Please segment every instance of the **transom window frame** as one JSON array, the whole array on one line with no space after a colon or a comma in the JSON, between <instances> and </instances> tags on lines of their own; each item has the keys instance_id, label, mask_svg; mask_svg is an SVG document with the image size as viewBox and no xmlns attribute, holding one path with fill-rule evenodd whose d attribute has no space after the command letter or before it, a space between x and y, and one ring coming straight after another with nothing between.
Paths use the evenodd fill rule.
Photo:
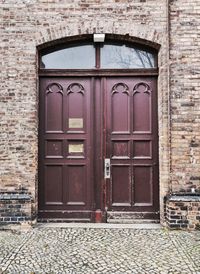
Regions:
<instances>
[{"instance_id":1,"label":"transom window frame","mask_svg":"<svg viewBox=\"0 0 200 274\"><path fill-rule=\"evenodd\" d=\"M45 43L37 47L38 51L38 72L39 76L47 75L72 76L87 76L92 76L97 75L101 76L108 75L113 76L117 74L120 75L147 75L158 76L159 69L158 64L158 52L160 48L160 45L156 43L135 37L131 37L127 35L106 34L105 44L118 45L126 45L127 47L136 48L145 51L145 50L153 54L155 59L155 67L151 68L100 68L100 50L102 46L102 43L94 43L92 34L88 35L81 35L68 37ZM88 44L93 44L95 48L95 58L96 62L95 64L95 68L89 69L54 69L42 68L41 64L42 56L49 53L66 48L84 45Z\"/></svg>"}]
</instances>

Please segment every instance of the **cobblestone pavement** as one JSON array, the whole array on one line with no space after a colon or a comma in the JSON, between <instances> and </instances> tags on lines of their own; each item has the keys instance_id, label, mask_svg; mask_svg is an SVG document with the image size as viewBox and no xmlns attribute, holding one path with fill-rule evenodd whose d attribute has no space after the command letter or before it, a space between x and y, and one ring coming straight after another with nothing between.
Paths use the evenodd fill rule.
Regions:
<instances>
[{"instance_id":1,"label":"cobblestone pavement","mask_svg":"<svg viewBox=\"0 0 200 274\"><path fill-rule=\"evenodd\" d=\"M0 231L0 273L9 274L93 274L97 273L116 274L121 274L125 273L129 274L158 274L181 274L200 273L200 231L191 232L181 231L170 231L163 229L132 229L122 228L118 229L114 228L110 229L102 228L58 228L38 227L27 231Z\"/></svg>"}]
</instances>

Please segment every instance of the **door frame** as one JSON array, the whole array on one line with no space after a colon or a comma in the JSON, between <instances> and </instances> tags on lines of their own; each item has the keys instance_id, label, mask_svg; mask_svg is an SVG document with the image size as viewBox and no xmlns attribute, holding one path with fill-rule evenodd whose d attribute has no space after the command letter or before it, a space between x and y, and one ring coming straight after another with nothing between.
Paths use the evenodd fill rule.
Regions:
<instances>
[{"instance_id":1,"label":"door frame","mask_svg":"<svg viewBox=\"0 0 200 274\"><path fill-rule=\"evenodd\" d=\"M103 168L104 162L104 158L106 154L106 143L105 145L106 135L105 133L106 129L106 122L105 124L106 117L105 106L106 108L105 100L106 92L101 92L102 89L101 84L104 81L103 78L113 76L117 77L124 76L134 77L138 76L140 77L149 76L153 76L157 78L157 74L154 69L148 73L146 72L142 74L141 71L137 71L125 73L124 71L119 71L114 72L111 70L94 72L88 71L91 75L91 83L93 86L95 82L95 93L93 97L93 102L92 111L94 114L93 121L94 119L94 126L93 131L90 135L94 135L94 131L96 134L96 138L93 138L93 145L94 149L93 154L93 166L94 172L97 176L94 176L94 183L92 191L93 195L94 210L91 217L92 222L107 222L107 201L108 197L106 195L108 194L107 187L107 179L104 178L104 172ZM60 73L57 71L45 72L40 72L40 78L47 77L54 77L56 73L56 77L72 77L71 73L65 72ZM82 74L80 71L74 71L73 74L74 77L85 77L86 75L85 70ZM139 216L139 213L134 213ZM41 115L41 110L39 111L40 115ZM159 193L157 199L159 200ZM40 154L39 157L43 157ZM42 195L39 192L38 195ZM149 214L149 219L151 216ZM41 129L41 125L39 128ZM159 208L159 201L158 205ZM38 135L41 136L41 134ZM101 180L98 179L101 178Z\"/></svg>"},{"instance_id":2,"label":"door frame","mask_svg":"<svg viewBox=\"0 0 200 274\"><path fill-rule=\"evenodd\" d=\"M105 136L102 135L105 130L104 125L105 116L104 111L105 104L104 103L105 98L103 98L104 94L96 91L96 95L98 92L98 96L99 97L95 96L93 108L97 107L96 108L94 120L94 131L98 127L100 131L93 143L95 148L94 155L94 167L95 173L99 173L99 176L95 176L94 187L93 191L94 195L94 201L96 210L92 217L92 221L101 222L106 222L106 212L105 210L107 201L106 194L106 179L104 179L104 172L102 166L104 161L105 143ZM39 79L43 77L91 77L91 81L93 81L92 78L95 78L95 83L99 82L96 88L100 90L100 78L105 77L113 76L117 77L124 76L134 77L137 76L141 77L148 76L153 76L158 78L159 72L159 68L137 69L83 69L85 70L77 69L45 69L38 67L38 73ZM153 50L158 52L160 46L156 44L147 44L137 40L137 43L140 44L141 49L146 49L144 48L149 47ZM122 41L112 38L107 41L121 42ZM100 121L96 117L97 113L100 113L100 117L102 117ZM79 35L79 39L75 40L77 44L82 42ZM41 52L39 51L38 57L38 62L40 62ZM47 49L48 52L48 46L44 45L41 50ZM135 41L129 41L130 45L135 43ZM88 39L82 39L88 43ZM101 103L96 104L99 99ZM39 111L39 122L40 120L40 109ZM159 200L159 189L158 191L158 202ZM102 178L102 180L97 180L97 178ZM58 41L54 43L59 45ZM159 187L159 178L158 180L158 189ZM100 123L97 127L96 123ZM97 161L100 157L101 161ZM159 175L159 167L158 169L158 177ZM97 193L102 193L98 196ZM51 47L53 45L51 42ZM97 80L99 77L99 81ZM158 118L157 123L158 125ZM159 154L158 157L159 160Z\"/></svg>"}]
</instances>

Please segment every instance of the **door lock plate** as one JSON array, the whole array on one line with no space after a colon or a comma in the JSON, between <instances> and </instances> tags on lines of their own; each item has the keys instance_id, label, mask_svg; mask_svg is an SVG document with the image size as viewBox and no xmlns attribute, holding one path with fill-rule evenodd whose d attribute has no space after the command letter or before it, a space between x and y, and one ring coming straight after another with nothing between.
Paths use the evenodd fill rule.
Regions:
<instances>
[{"instance_id":1,"label":"door lock plate","mask_svg":"<svg viewBox=\"0 0 200 274\"><path fill-rule=\"evenodd\" d=\"M110 179L110 159L108 158L106 158L104 162L104 178L106 179Z\"/></svg>"}]
</instances>

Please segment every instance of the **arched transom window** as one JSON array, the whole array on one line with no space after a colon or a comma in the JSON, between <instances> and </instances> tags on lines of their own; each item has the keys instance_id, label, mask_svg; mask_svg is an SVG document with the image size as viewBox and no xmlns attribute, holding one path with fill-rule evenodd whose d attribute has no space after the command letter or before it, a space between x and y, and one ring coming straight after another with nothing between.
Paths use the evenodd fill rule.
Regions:
<instances>
[{"instance_id":1,"label":"arched transom window","mask_svg":"<svg viewBox=\"0 0 200 274\"><path fill-rule=\"evenodd\" d=\"M79 45L72 45L65 47L54 49L47 52L41 54L40 64L40 68L45 69L142 69L157 68L156 53L150 49L144 49L137 46L131 46L126 44L108 43L97 44L91 43Z\"/></svg>"}]
</instances>

